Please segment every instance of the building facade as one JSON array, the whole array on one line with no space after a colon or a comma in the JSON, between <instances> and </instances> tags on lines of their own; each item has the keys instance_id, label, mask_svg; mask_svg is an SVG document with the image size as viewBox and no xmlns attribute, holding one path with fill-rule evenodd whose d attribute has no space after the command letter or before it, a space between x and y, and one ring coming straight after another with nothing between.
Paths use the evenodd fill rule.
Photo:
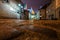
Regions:
<instances>
[{"instance_id":1,"label":"building facade","mask_svg":"<svg viewBox=\"0 0 60 40\"><path fill-rule=\"evenodd\" d=\"M60 17L60 0L51 0L51 3L46 7L42 9L40 9L41 20L42 19L54 20L58 19L59 21Z\"/></svg>"},{"instance_id":2,"label":"building facade","mask_svg":"<svg viewBox=\"0 0 60 40\"><path fill-rule=\"evenodd\" d=\"M20 19L21 8L22 4L21 6L21 1L19 0L20 1L14 0L0 0L0 18L12 18L16 19L14 18Z\"/></svg>"}]
</instances>

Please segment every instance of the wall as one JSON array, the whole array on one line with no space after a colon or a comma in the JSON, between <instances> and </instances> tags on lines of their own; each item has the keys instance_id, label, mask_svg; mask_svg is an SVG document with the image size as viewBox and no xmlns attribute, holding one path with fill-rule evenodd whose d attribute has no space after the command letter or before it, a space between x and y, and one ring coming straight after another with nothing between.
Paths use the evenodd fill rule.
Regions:
<instances>
[{"instance_id":1,"label":"wall","mask_svg":"<svg viewBox=\"0 0 60 40\"><path fill-rule=\"evenodd\" d=\"M0 1L0 18L4 18L2 17L7 18L20 18L20 15L15 11L19 9L16 4L17 3L10 0L10 2L8 3L2 3L2 1Z\"/></svg>"},{"instance_id":2,"label":"wall","mask_svg":"<svg viewBox=\"0 0 60 40\"><path fill-rule=\"evenodd\" d=\"M56 0L56 15L58 16L56 16L59 20L60 18L60 14L59 16L60 12L59 14L60 8L60 0Z\"/></svg>"},{"instance_id":3,"label":"wall","mask_svg":"<svg viewBox=\"0 0 60 40\"><path fill-rule=\"evenodd\" d=\"M47 17L45 18L50 19L49 16L49 15L53 14L54 16L54 18L60 19L60 12L59 14L60 8L60 0L53 0L51 4L46 8L46 11Z\"/></svg>"},{"instance_id":4,"label":"wall","mask_svg":"<svg viewBox=\"0 0 60 40\"><path fill-rule=\"evenodd\" d=\"M41 15L40 13L41 16L41 19L46 19L46 10L45 9L41 9L40 11Z\"/></svg>"},{"instance_id":5,"label":"wall","mask_svg":"<svg viewBox=\"0 0 60 40\"><path fill-rule=\"evenodd\" d=\"M56 0L52 0L51 4L46 8L46 15L47 13L46 19L51 19L50 15L54 15L54 18L56 18Z\"/></svg>"},{"instance_id":6,"label":"wall","mask_svg":"<svg viewBox=\"0 0 60 40\"><path fill-rule=\"evenodd\" d=\"M56 0L56 8L60 7L60 0Z\"/></svg>"}]
</instances>

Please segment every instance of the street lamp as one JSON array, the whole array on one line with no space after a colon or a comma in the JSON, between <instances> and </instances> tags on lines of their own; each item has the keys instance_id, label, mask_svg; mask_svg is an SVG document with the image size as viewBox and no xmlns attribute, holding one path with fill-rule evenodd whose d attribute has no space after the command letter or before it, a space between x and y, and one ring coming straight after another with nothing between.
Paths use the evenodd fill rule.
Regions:
<instances>
[{"instance_id":1,"label":"street lamp","mask_svg":"<svg viewBox=\"0 0 60 40\"><path fill-rule=\"evenodd\" d=\"M22 4L18 4L19 8L21 5Z\"/></svg>"},{"instance_id":2,"label":"street lamp","mask_svg":"<svg viewBox=\"0 0 60 40\"><path fill-rule=\"evenodd\" d=\"M22 4L18 4L19 9L20 7L19 15L20 13L20 18L21 16L23 11L23 7L24 8Z\"/></svg>"}]
</instances>

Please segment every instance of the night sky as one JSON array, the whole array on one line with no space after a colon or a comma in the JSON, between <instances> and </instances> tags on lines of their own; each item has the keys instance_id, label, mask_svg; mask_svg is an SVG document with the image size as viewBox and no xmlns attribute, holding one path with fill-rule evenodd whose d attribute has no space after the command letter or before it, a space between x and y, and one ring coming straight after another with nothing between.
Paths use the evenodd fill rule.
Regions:
<instances>
[{"instance_id":1,"label":"night sky","mask_svg":"<svg viewBox=\"0 0 60 40\"><path fill-rule=\"evenodd\" d=\"M22 2L27 4L28 8L31 8L32 7L35 11L39 9L40 7L45 5L45 4L49 2L50 1L44 0L22 0Z\"/></svg>"}]
</instances>

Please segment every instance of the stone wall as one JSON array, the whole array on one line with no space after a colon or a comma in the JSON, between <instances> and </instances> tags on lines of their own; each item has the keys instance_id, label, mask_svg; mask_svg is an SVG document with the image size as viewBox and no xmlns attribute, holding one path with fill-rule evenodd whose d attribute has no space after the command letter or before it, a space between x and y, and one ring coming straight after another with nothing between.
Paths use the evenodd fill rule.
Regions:
<instances>
[{"instance_id":1,"label":"stone wall","mask_svg":"<svg viewBox=\"0 0 60 40\"><path fill-rule=\"evenodd\" d=\"M56 11L55 13L56 9L56 0L52 0L51 4L46 8L46 15L47 13L46 19L51 19L52 14L55 19L56 17Z\"/></svg>"},{"instance_id":2,"label":"stone wall","mask_svg":"<svg viewBox=\"0 0 60 40\"><path fill-rule=\"evenodd\" d=\"M60 18L60 12L59 14L60 10L60 0L56 0L56 16L59 20Z\"/></svg>"},{"instance_id":3,"label":"stone wall","mask_svg":"<svg viewBox=\"0 0 60 40\"><path fill-rule=\"evenodd\" d=\"M45 18L50 19L52 18L49 16L54 15L53 18L60 19L60 13L59 15L60 7L60 0L52 0L52 2L46 9L46 11L47 17Z\"/></svg>"},{"instance_id":4,"label":"stone wall","mask_svg":"<svg viewBox=\"0 0 60 40\"><path fill-rule=\"evenodd\" d=\"M60 0L56 0L56 8L60 7Z\"/></svg>"},{"instance_id":5,"label":"stone wall","mask_svg":"<svg viewBox=\"0 0 60 40\"><path fill-rule=\"evenodd\" d=\"M20 18L20 15L16 12L15 11L19 9L16 5L18 4L14 1L12 1L10 0L9 3L5 3L1 1L0 2L0 18Z\"/></svg>"}]
</instances>

